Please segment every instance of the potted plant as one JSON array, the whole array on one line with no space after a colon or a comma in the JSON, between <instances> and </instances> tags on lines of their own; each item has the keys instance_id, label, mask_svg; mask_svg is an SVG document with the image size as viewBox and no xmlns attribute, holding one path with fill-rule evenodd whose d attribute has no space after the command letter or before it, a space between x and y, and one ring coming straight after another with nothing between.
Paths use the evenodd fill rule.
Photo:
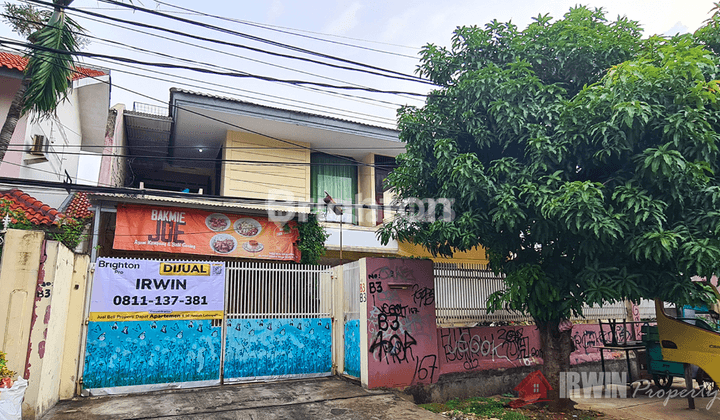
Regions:
<instances>
[{"instance_id":1,"label":"potted plant","mask_svg":"<svg viewBox=\"0 0 720 420\"><path fill-rule=\"evenodd\" d=\"M7 367L6 353L1 351L0 352L0 388L11 388L13 384L13 379L15 376L16 372L9 370Z\"/></svg>"}]
</instances>

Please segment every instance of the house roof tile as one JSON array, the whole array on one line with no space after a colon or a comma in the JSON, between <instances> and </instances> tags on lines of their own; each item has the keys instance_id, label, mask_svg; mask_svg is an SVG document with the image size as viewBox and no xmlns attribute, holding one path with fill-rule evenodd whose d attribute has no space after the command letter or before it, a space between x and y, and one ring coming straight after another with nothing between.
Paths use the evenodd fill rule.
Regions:
<instances>
[{"instance_id":1,"label":"house roof tile","mask_svg":"<svg viewBox=\"0 0 720 420\"><path fill-rule=\"evenodd\" d=\"M9 201L10 210L22 211L31 223L37 225L52 225L59 218L63 216L60 212L18 189L9 189L11 190L0 191L0 200L5 200ZM18 222L14 218L12 222Z\"/></svg>"},{"instance_id":2,"label":"house roof tile","mask_svg":"<svg viewBox=\"0 0 720 420\"><path fill-rule=\"evenodd\" d=\"M90 209L91 204L88 198L88 194L85 192L77 192L73 197L65 210L65 216L70 217L77 219L82 219L90 217L94 214Z\"/></svg>"},{"instance_id":3,"label":"house roof tile","mask_svg":"<svg viewBox=\"0 0 720 420\"><path fill-rule=\"evenodd\" d=\"M24 71L29 59L25 57L5 51L0 51L0 67L4 67L21 71ZM97 77L109 74L108 71L84 67L76 67L76 72L73 73L72 80L78 80L87 77Z\"/></svg>"}]
</instances>

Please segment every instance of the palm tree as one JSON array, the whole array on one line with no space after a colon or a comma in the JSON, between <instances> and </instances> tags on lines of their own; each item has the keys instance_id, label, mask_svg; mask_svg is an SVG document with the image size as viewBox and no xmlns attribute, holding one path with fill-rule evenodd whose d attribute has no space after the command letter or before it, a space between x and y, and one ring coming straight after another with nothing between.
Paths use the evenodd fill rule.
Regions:
<instances>
[{"instance_id":1,"label":"palm tree","mask_svg":"<svg viewBox=\"0 0 720 420\"><path fill-rule=\"evenodd\" d=\"M27 37L32 46L27 54L29 60L26 66L22 83L11 104L7 117L0 133L0 163L3 159L18 121L24 115L32 111L37 119L54 115L57 105L67 98L67 94L72 82L74 71L74 55L81 46L77 36L84 31L79 25L67 16L64 10L74 0L53 0L55 7L53 12L41 11L30 6L16 6L5 4L9 22L15 31Z\"/></svg>"}]
</instances>

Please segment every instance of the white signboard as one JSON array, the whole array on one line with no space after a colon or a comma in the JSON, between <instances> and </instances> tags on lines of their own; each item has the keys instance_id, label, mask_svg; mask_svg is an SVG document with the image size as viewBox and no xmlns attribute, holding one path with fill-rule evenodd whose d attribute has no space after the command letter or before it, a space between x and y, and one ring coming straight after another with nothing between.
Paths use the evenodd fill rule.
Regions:
<instances>
[{"instance_id":1,"label":"white signboard","mask_svg":"<svg viewBox=\"0 0 720 420\"><path fill-rule=\"evenodd\" d=\"M191 318L196 319L221 319L224 305L224 287L225 277L224 262L174 262L103 258L99 258L94 275L90 313L90 321L173 319Z\"/></svg>"}]
</instances>

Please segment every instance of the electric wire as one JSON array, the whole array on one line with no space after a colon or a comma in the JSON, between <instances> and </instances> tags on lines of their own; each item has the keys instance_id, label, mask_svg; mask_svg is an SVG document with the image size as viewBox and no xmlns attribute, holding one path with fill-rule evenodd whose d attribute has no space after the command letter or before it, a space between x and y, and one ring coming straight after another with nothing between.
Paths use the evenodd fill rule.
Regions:
<instances>
[{"instance_id":1,"label":"electric wire","mask_svg":"<svg viewBox=\"0 0 720 420\"><path fill-rule=\"evenodd\" d=\"M63 151L55 154L59 155L82 156L117 157L140 159L150 159L157 160L157 159L182 162L211 162L230 163L243 165L284 167L287 166L295 167L314 166L338 166L342 167L349 166L367 166L362 162L354 160L347 163L329 163L295 162L271 161L261 161L238 159L225 159L172 156L163 156L150 154L146 155L128 154L116 153L110 154L106 153L80 152ZM392 168L396 165L390 164L373 164L373 167L382 169L387 168ZM13 148L8 146L7 151L23 152L27 149L23 147L17 148Z\"/></svg>"},{"instance_id":2,"label":"electric wire","mask_svg":"<svg viewBox=\"0 0 720 420\"><path fill-rule=\"evenodd\" d=\"M325 108L345 112L346 109L326 106L320 106L317 108L304 107L266 99L245 96L252 99L264 101L270 103L294 106L301 109L308 109L316 111L325 112L331 115L337 115L386 124L395 124L394 119L370 114L354 112L350 115L325 111L322 109ZM254 91L219 84L179 75L172 75L173 78L193 81L207 85L223 87L227 89L280 99L310 105L317 105L310 102L290 99ZM136 73L113 67L109 67L112 71L172 83L176 82L172 80L143 74ZM129 45L120 43L86 34L81 35L85 37L110 43L112 47L123 48L113 44L119 44L134 49L139 48ZM245 95L240 95L222 90L210 88L203 86L187 84L187 86L195 87L221 93L243 97ZM163 73L156 70L142 68L126 63L122 66L153 73L167 75L167 73ZM370 98L358 97L385 104L401 106L400 104ZM391 107L363 101L357 101L372 105L392 109ZM105 63L113 63L113 61L104 59L95 59ZM290 85L295 88L305 89L308 87L296 86ZM321 93L334 94L338 94L334 92L320 91ZM0 13L0 16L8 18L9 15ZM366 116L370 118L357 117L358 115ZM20 20L30 21L20 18L16 18Z\"/></svg>"},{"instance_id":3,"label":"electric wire","mask_svg":"<svg viewBox=\"0 0 720 420\"><path fill-rule=\"evenodd\" d=\"M330 40L312 36L295 33L290 30L282 30L287 28L277 29L270 25L266 25L254 22L225 17L211 14L179 6L158 0L154 0L156 4L160 4L181 10L191 14L208 17L231 22L264 29L277 32L319 41L366 50L374 52L408 58L416 60L418 57L389 51L387 51L371 48L359 45ZM403 47L417 50L420 48L407 47ZM366 42L374 42L372 41L363 41ZM174 13L169 11L166 13ZM120 10L119 8L113 10Z\"/></svg>"},{"instance_id":4,"label":"electric wire","mask_svg":"<svg viewBox=\"0 0 720 420\"><path fill-rule=\"evenodd\" d=\"M299 60L321 65L352 71L361 72L394 79L418 82L428 84L433 84L424 79L420 79L414 76L386 74L374 71L333 64L312 59L273 52L245 45L222 40L195 35L180 31L130 20L112 17L101 14L79 9L74 7L62 5L58 5L40 0L24 0L22 1L53 7L58 7L67 10L76 11L80 13L87 14L104 19L115 21L123 23L175 34L181 36L208 42L220 44L233 47L246 49L251 51L268 54L284 58ZM388 70L382 70L391 73L401 73ZM363 65L366 67L373 67L368 65Z\"/></svg>"},{"instance_id":5,"label":"electric wire","mask_svg":"<svg viewBox=\"0 0 720 420\"><path fill-rule=\"evenodd\" d=\"M406 78L418 82L435 85L432 81L420 77L382 68L364 63L335 56L272 40L240 32L225 28L172 15L156 10L146 8L130 3L126 3L113 0L98 0L98 1L125 8L131 9L145 13L158 16L196 26L236 36L258 42L293 51L354 65L388 73Z\"/></svg>"},{"instance_id":6,"label":"electric wire","mask_svg":"<svg viewBox=\"0 0 720 420\"><path fill-rule=\"evenodd\" d=\"M175 109L183 110L187 112L213 121L222 123L231 127L237 128L243 131L281 142L282 143L298 146L304 149L314 152L323 152L312 147L300 145L296 143L249 129L233 123L217 118L174 104ZM139 96L148 98L154 101L163 103L164 101L123 86L115 85L118 88L122 89ZM332 156L352 162L358 162L355 160L346 156L326 153ZM110 82L93 76L86 76L103 83L112 86ZM370 167L375 167L374 164L359 162L359 165ZM65 69L79 74L83 74L75 69ZM28 44L30 49L36 46ZM57 66L54 62L51 62L52 65ZM0 43L2 43L1 38L0 39Z\"/></svg>"},{"instance_id":7,"label":"electric wire","mask_svg":"<svg viewBox=\"0 0 720 420\"><path fill-rule=\"evenodd\" d=\"M260 80L271 81L296 85L310 85L334 89L352 90L401 95L412 95L420 97L426 97L426 95L412 92L392 91L370 88L365 88L354 86L333 85L324 83L296 80L281 79L253 74L245 72L229 71L225 72L197 67L180 65L175 65L167 63L157 63L110 55L77 51L72 54L79 57L105 58L115 61L126 63L130 63L162 68L181 69L210 74L240 78L251 78ZM0 44L7 45L14 45L48 52L64 54L62 50L21 42L6 39L0 40Z\"/></svg>"},{"instance_id":8,"label":"electric wire","mask_svg":"<svg viewBox=\"0 0 720 420\"><path fill-rule=\"evenodd\" d=\"M105 22L100 19L85 16L84 18L90 20L117 27L126 30L144 34L178 43L216 52L226 55L231 56L285 69L289 68L281 66L250 58L224 51L202 46L188 42L136 29L131 29L115 23L109 22ZM362 103L369 103L365 101L367 101L391 105L397 107L402 106L402 104L395 103L378 99L344 93L342 92L328 91L310 86L292 85L288 86L298 89L307 90L326 95L336 96ZM102 39L88 34L83 34L84 37ZM134 73L116 69L113 70L130 74L135 75ZM422 100L418 98L406 97L407 99L416 100ZM248 91L261 95L267 95L259 92ZM368 104L374 106L382 106L372 103ZM108 60L99 59L100 61L111 62ZM118 44L114 41L108 41L114 44ZM134 67L126 63L125 66ZM184 78L181 76L175 75L175 77ZM144 71L152 71L149 68ZM154 71L157 74L162 72ZM315 75L319 77L324 76ZM72 15L78 15L70 13Z\"/></svg>"},{"instance_id":9,"label":"electric wire","mask_svg":"<svg viewBox=\"0 0 720 420\"><path fill-rule=\"evenodd\" d=\"M219 205L231 203L280 207L284 206L289 209L301 207L325 207L327 204L308 201L292 200L280 200L276 201L264 199L248 198L243 198L205 194L184 193L179 191L153 190L124 187L113 187L86 185L49 181L0 177L0 184L15 185L25 185L29 187L38 187L50 189L59 189L98 194L105 194L126 195L131 197L144 196L139 198L151 199L155 197L161 197L191 199L197 199L208 202L215 202ZM403 208L399 206L356 203L342 204L338 203L342 208L365 209L383 209L395 211Z\"/></svg>"},{"instance_id":10,"label":"electric wire","mask_svg":"<svg viewBox=\"0 0 720 420\"><path fill-rule=\"evenodd\" d=\"M286 27L278 25L265 24L251 21L238 20L227 18L232 21L269 30L280 29L286 30L288 34L303 36L293 32L297 32L349 40L396 47L418 51L420 47L410 46L386 42L358 38L328 33L319 32L294 28ZM100 10L115 11L119 12L124 11L131 12L131 10L118 7L99 7L79 6L78 8L85 10ZM165 12L181 15L197 15L197 13L190 12L170 11ZM354 44L348 44L348 46L352 46L361 47ZM163 2L152 0L156 3L161 3ZM321 37L318 40L324 41ZM169 4L167 6L173 6ZM387 52L391 54L392 52Z\"/></svg>"},{"instance_id":11,"label":"electric wire","mask_svg":"<svg viewBox=\"0 0 720 420\"><path fill-rule=\"evenodd\" d=\"M275 64L260 60L250 58L216 49L199 46L199 45L181 41L144 31L135 30L119 25L112 24L112 26L117 26L127 30L132 30L133 32L142 33L164 39L173 41L203 49L262 64L282 69L333 81L339 82L361 87L367 87L362 85L355 83L314 73ZM217 68L232 71L235 69L226 67L163 53L155 50L151 50L121 42L104 38L81 32L71 30L70 32L77 36L106 42L111 46L116 48L125 47L124 49L132 50L159 56L173 60L207 66L213 68ZM33 21L0 13L0 16L10 19L33 23ZM87 18L99 23L100 19Z\"/></svg>"}]
</instances>

